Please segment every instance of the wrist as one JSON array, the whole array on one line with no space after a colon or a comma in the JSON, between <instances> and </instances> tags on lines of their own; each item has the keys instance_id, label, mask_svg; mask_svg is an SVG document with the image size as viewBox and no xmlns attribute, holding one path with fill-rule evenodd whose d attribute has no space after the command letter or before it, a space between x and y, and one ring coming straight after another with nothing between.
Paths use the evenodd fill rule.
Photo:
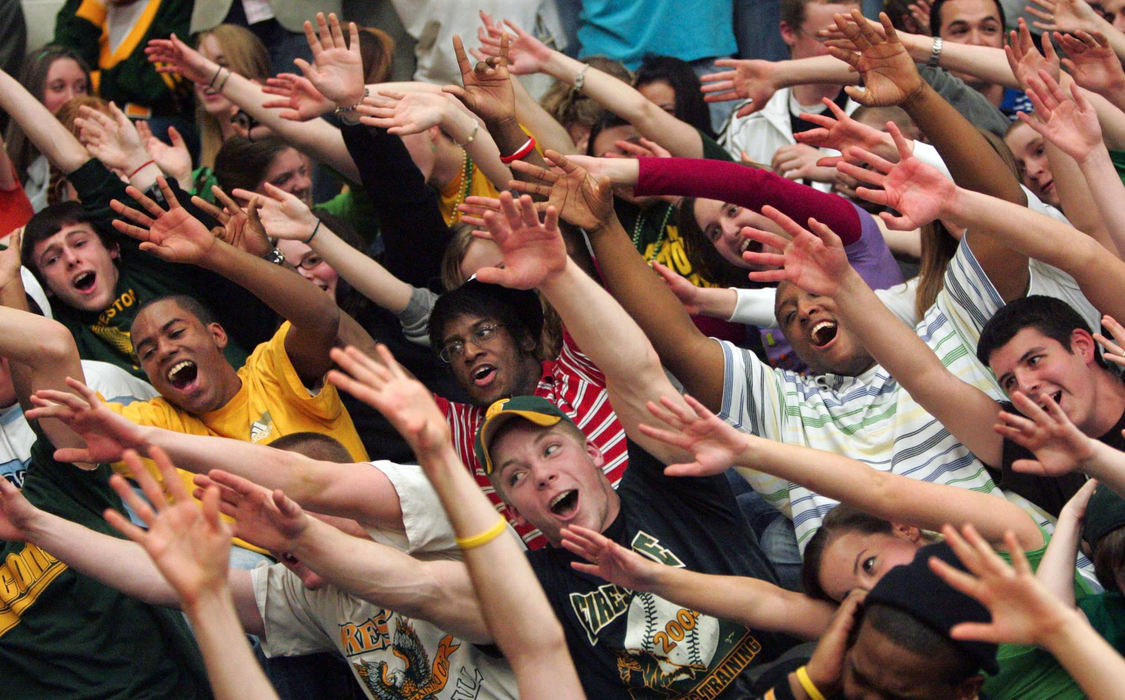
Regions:
<instances>
[{"instance_id":1,"label":"wrist","mask_svg":"<svg viewBox=\"0 0 1125 700\"><path fill-rule=\"evenodd\" d=\"M910 89L906 96L902 101L899 106L909 113L912 109L917 108L927 95L927 90L932 91L928 83L915 73L918 78L918 84Z\"/></svg>"},{"instance_id":2,"label":"wrist","mask_svg":"<svg viewBox=\"0 0 1125 700\"><path fill-rule=\"evenodd\" d=\"M205 582L197 590L189 591L176 591L182 600L184 613L188 615L213 615L221 610L234 610L234 603L232 594L226 584L226 578L222 576Z\"/></svg>"},{"instance_id":3,"label":"wrist","mask_svg":"<svg viewBox=\"0 0 1125 700\"><path fill-rule=\"evenodd\" d=\"M351 91L346 95L340 99L336 100L336 105L334 110L334 114L339 115L346 115L354 119L358 119L358 107L362 105L365 98L369 96L369 90L365 85L361 85L360 91Z\"/></svg>"}]
</instances>

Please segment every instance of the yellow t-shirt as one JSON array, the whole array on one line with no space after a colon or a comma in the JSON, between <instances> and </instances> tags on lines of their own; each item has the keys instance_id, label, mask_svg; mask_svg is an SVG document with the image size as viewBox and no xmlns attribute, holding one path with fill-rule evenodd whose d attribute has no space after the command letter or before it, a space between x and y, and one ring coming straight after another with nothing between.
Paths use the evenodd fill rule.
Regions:
<instances>
[{"instance_id":1,"label":"yellow t-shirt","mask_svg":"<svg viewBox=\"0 0 1125 700\"><path fill-rule=\"evenodd\" d=\"M460 221L461 212L457 210L456 206L464 201L462 197L464 183L462 177L458 177L449 182L440 193L440 210L446 224L450 226ZM498 198L500 192L479 169L474 162L469 173L470 183L467 196L478 196L494 198Z\"/></svg>"},{"instance_id":2,"label":"yellow t-shirt","mask_svg":"<svg viewBox=\"0 0 1125 700\"><path fill-rule=\"evenodd\" d=\"M352 421L334 386L326 383L314 396L302 383L285 350L285 338L292 324L285 322L270 340L258 346L238 373L242 385L238 393L220 409L200 415L189 414L160 397L147 401L138 401L127 405L107 404L112 410L138 424L159 427L188 434L224 437L253 442L268 443L282 436L299 432L315 432L330 435L341 442L355 461L361 462L369 459ZM180 470L189 492L193 490L192 473ZM123 464L117 463L113 469L123 473ZM150 464L149 469L159 479L155 466Z\"/></svg>"}]
</instances>

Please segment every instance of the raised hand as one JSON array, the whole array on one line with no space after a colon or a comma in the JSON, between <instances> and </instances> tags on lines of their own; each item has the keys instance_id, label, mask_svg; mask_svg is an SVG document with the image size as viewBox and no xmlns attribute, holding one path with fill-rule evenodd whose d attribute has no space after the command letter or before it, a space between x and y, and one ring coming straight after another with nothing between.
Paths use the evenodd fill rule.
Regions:
<instances>
[{"instance_id":1,"label":"raised hand","mask_svg":"<svg viewBox=\"0 0 1125 700\"><path fill-rule=\"evenodd\" d=\"M575 570L597 576L609 582L634 591L643 591L650 590L659 571L664 565L646 558L622 546L598 532L579 526L569 526L561 531L561 546L576 555L584 558L591 563L572 562L571 565Z\"/></svg>"},{"instance_id":2,"label":"raised hand","mask_svg":"<svg viewBox=\"0 0 1125 700\"><path fill-rule=\"evenodd\" d=\"M771 282L788 281L811 293L834 297L841 283L849 273L853 272L839 237L825 225L813 219L809 219L809 229L805 228L777 209L767 205L761 213L779 225L791 237L789 241L775 233L749 227L743 229L742 234L782 253L745 251L743 259L759 268L749 273L749 279L758 282Z\"/></svg>"},{"instance_id":3,"label":"raised hand","mask_svg":"<svg viewBox=\"0 0 1125 700\"><path fill-rule=\"evenodd\" d=\"M148 161L150 156L141 140L136 128L126 115L112 102L109 105L112 117L88 106L79 107L79 117L74 121L79 130L79 138L90 153L109 168L117 170L127 175Z\"/></svg>"},{"instance_id":4,"label":"raised hand","mask_svg":"<svg viewBox=\"0 0 1125 700\"><path fill-rule=\"evenodd\" d=\"M567 264L566 247L558 228L558 210L549 204L545 211L545 220L540 222L535 205L529 196L523 194L517 202L508 191L500 193L499 211L486 211L483 216L488 233L474 232L474 235L491 240L497 245L503 257L503 267L486 267L476 271L479 281L519 289L530 289L543 285L563 271Z\"/></svg>"},{"instance_id":5,"label":"raised hand","mask_svg":"<svg viewBox=\"0 0 1125 700\"><path fill-rule=\"evenodd\" d=\"M1120 61L1109 44L1105 35L1099 32L1078 31L1074 34L1054 34L1055 39L1059 42L1067 56L1061 62L1080 87L1105 95L1121 91L1125 86L1125 74Z\"/></svg>"},{"instance_id":6,"label":"raised hand","mask_svg":"<svg viewBox=\"0 0 1125 700\"><path fill-rule=\"evenodd\" d=\"M309 525L309 517L298 504L287 497L280 489L271 491L242 477L218 469L210 471L207 475L197 474L193 480L197 488L196 495L217 487L220 492L220 509L223 514L234 519L235 534L240 538L267 550L285 553L291 549L291 541L302 534Z\"/></svg>"},{"instance_id":7,"label":"raised hand","mask_svg":"<svg viewBox=\"0 0 1125 700\"><path fill-rule=\"evenodd\" d=\"M647 407L654 418L670 426L671 430L641 423L638 428L646 435L669 445L691 452L695 458L694 462L668 465L664 473L670 476L707 476L721 473L740 462L749 446L751 438L720 419L691 396L684 394L688 409L665 397L661 397L661 406L649 401Z\"/></svg>"},{"instance_id":8,"label":"raised hand","mask_svg":"<svg viewBox=\"0 0 1125 700\"><path fill-rule=\"evenodd\" d=\"M537 206L542 211L548 206L554 207L564 221L587 230L596 229L614 216L611 187L607 176L596 180L582 167L572 160L553 150L548 150L544 155L549 162L555 165L556 169L548 169L521 161L516 161L511 164L512 169L532 179L510 182L511 187L520 192L547 197L549 202Z\"/></svg>"},{"instance_id":9,"label":"raised hand","mask_svg":"<svg viewBox=\"0 0 1125 700\"><path fill-rule=\"evenodd\" d=\"M899 105L920 94L926 84L921 78L913 60L900 40L886 13L880 13L883 34L876 31L856 8L849 16L836 15L835 20L838 30L844 34L845 40L832 40L827 42L831 55L849 64L862 75L865 87L846 86L845 90L852 99L869 106ZM848 49L854 46L858 53Z\"/></svg>"},{"instance_id":10,"label":"raised hand","mask_svg":"<svg viewBox=\"0 0 1125 700\"><path fill-rule=\"evenodd\" d=\"M292 73L281 73L267 79L261 91L283 98L266 102L262 106L268 108L279 108L284 110L278 114L281 118L294 121L308 121L333 111L335 106L333 102L322 95L308 78Z\"/></svg>"},{"instance_id":11,"label":"raised hand","mask_svg":"<svg viewBox=\"0 0 1125 700\"><path fill-rule=\"evenodd\" d=\"M487 122L494 123L515 119L515 97L508 69L509 34L501 33L497 54L475 64L470 63L459 35L453 37L454 50L462 77L463 86L449 85L443 87L443 91L455 96L469 109Z\"/></svg>"},{"instance_id":12,"label":"raised hand","mask_svg":"<svg viewBox=\"0 0 1125 700\"><path fill-rule=\"evenodd\" d=\"M446 420L434 401L432 393L399 365L385 345L376 346L377 359L372 359L354 347L343 350L334 347L331 352L332 359L341 369L328 372L328 381L378 410L383 414L407 441L424 465L423 455L434 454L451 446L450 430Z\"/></svg>"},{"instance_id":13,"label":"raised hand","mask_svg":"<svg viewBox=\"0 0 1125 700\"><path fill-rule=\"evenodd\" d=\"M151 39L144 50L148 60L156 65L156 72L178 74L198 85L207 85L214 82L219 67L180 39L174 33L167 39Z\"/></svg>"},{"instance_id":14,"label":"raised hand","mask_svg":"<svg viewBox=\"0 0 1125 700\"><path fill-rule=\"evenodd\" d=\"M346 41L339 22L334 12L326 19L322 12L316 16L319 39L310 21L305 21L304 30L314 59L312 65L298 57L294 62L319 93L339 106L350 106L359 103L365 95L364 77L357 24L349 22L349 35Z\"/></svg>"},{"instance_id":15,"label":"raised hand","mask_svg":"<svg viewBox=\"0 0 1125 700\"><path fill-rule=\"evenodd\" d=\"M257 257L265 256L272 248L270 241L259 215L262 199L261 195L250 193L247 207L243 208L215 184L212 188L212 193L221 208L194 195L191 202L217 220L221 226L212 229L212 233L219 239Z\"/></svg>"},{"instance_id":16,"label":"raised hand","mask_svg":"<svg viewBox=\"0 0 1125 700\"><path fill-rule=\"evenodd\" d=\"M811 179L820 182L830 182L834 180L836 172L835 168L818 165L824 154L815 147L803 143L783 145L776 150L771 162L771 168L778 174L793 180Z\"/></svg>"},{"instance_id":17,"label":"raised hand","mask_svg":"<svg viewBox=\"0 0 1125 700\"><path fill-rule=\"evenodd\" d=\"M34 522L35 518L41 511L30 503L15 486L5 478L0 477L0 540L11 542L22 542L27 540L29 530Z\"/></svg>"},{"instance_id":18,"label":"raised hand","mask_svg":"<svg viewBox=\"0 0 1125 700\"><path fill-rule=\"evenodd\" d=\"M385 129L390 133L400 135L418 133L442 123L448 109L457 107L448 102L453 99L451 95L419 91L404 93L387 90L380 90L374 95L368 96L358 110L361 115L360 121L365 124Z\"/></svg>"},{"instance_id":19,"label":"raised hand","mask_svg":"<svg viewBox=\"0 0 1125 700\"><path fill-rule=\"evenodd\" d=\"M482 26L478 31L478 39L481 43L481 48L473 54L478 60L486 61L491 57L501 56L503 38L506 36L508 43L507 55L509 71L515 75L524 75L542 72L544 64L550 59L552 50L538 39L509 20L505 20L504 24L510 29L511 33L498 26L488 14L480 11Z\"/></svg>"},{"instance_id":20,"label":"raised hand","mask_svg":"<svg viewBox=\"0 0 1125 700\"><path fill-rule=\"evenodd\" d=\"M152 134L147 120L137 120L134 125L144 147L155 161L157 165L165 175L174 179L185 189L191 187L193 161L190 153L182 136L174 126L169 126L167 132L172 145L166 143Z\"/></svg>"},{"instance_id":21,"label":"raised hand","mask_svg":"<svg viewBox=\"0 0 1125 700\"><path fill-rule=\"evenodd\" d=\"M76 379L67 378L67 383L75 393L52 390L40 390L31 396L31 402L36 406L25 414L28 419L55 418L66 424L86 442L86 448L59 448L54 455L57 460L66 462L109 463L120 461L124 452L129 449L144 451L148 448L141 427L109 409L95 391Z\"/></svg>"},{"instance_id":22,"label":"raised hand","mask_svg":"<svg viewBox=\"0 0 1125 700\"><path fill-rule=\"evenodd\" d=\"M841 604L818 642L813 654L805 668L810 679L818 690L827 696L836 696L842 689L845 659L857 621L857 614L866 595L865 590L853 590Z\"/></svg>"},{"instance_id":23,"label":"raised hand","mask_svg":"<svg viewBox=\"0 0 1125 700\"><path fill-rule=\"evenodd\" d=\"M133 223L128 223L121 219L113 219L113 225L118 231L140 241L140 249L172 262L200 264L215 245L216 238L204 225L181 206L164 178L160 177L157 182L169 207L166 211L137 189L131 186L126 188L126 193L144 208L147 215L115 199L110 202L113 210Z\"/></svg>"},{"instance_id":24,"label":"raised hand","mask_svg":"<svg viewBox=\"0 0 1125 700\"><path fill-rule=\"evenodd\" d=\"M654 157L665 158L672 157L672 153L661 145L644 137L638 137L636 142L624 140L619 140L614 143L615 147L632 157ZM617 154L610 154L609 157L621 157Z\"/></svg>"},{"instance_id":25,"label":"raised hand","mask_svg":"<svg viewBox=\"0 0 1125 700\"><path fill-rule=\"evenodd\" d=\"M133 450L127 451L124 456L125 463L152 506L139 497L122 476L114 474L110 481L113 488L147 526L147 530L134 525L129 519L116 511L108 508L104 515L108 523L124 535L142 546L189 609L201 596L223 590L226 586L232 533L230 527L219 516L219 490L214 487L204 490L201 505L192 500L167 455L159 448L154 447L150 452L172 501L166 501L160 487Z\"/></svg>"},{"instance_id":26,"label":"raised hand","mask_svg":"<svg viewBox=\"0 0 1125 700\"><path fill-rule=\"evenodd\" d=\"M1099 333L1094 333L1094 338L1103 349L1103 358L1120 366L1125 366L1125 350L1122 346L1125 342L1125 328L1110 315L1102 315L1102 326L1110 332L1113 341Z\"/></svg>"},{"instance_id":27,"label":"raised hand","mask_svg":"<svg viewBox=\"0 0 1125 700\"><path fill-rule=\"evenodd\" d=\"M1047 35L1042 39L1043 53L1039 52L1022 17L1018 21L1018 30L1010 33L1009 41L1004 50L1010 67L1023 89L1027 90L1031 80L1037 78L1039 71L1043 70L1050 74L1057 81L1060 75L1059 59Z\"/></svg>"},{"instance_id":28,"label":"raised hand","mask_svg":"<svg viewBox=\"0 0 1125 700\"><path fill-rule=\"evenodd\" d=\"M872 150L886 142L886 134L872 127L857 121L850 116L831 99L821 99L833 116L820 113L801 113L801 119L819 125L817 128L794 134L794 138L799 142L819 148L828 148L842 151L849 146Z\"/></svg>"},{"instance_id":29,"label":"raised hand","mask_svg":"<svg viewBox=\"0 0 1125 700\"><path fill-rule=\"evenodd\" d=\"M944 537L970 573L963 572L936 558L930 558L930 568L953 588L977 600L989 609L993 619L988 623L960 623L949 631L953 639L1032 645L1041 645L1059 626L1069 622L1064 604L1048 592L1037 580L1015 536L1010 532L1005 534L1006 547L1013 564L1007 564L969 523L962 529L963 536L950 524L943 528Z\"/></svg>"},{"instance_id":30,"label":"raised hand","mask_svg":"<svg viewBox=\"0 0 1125 700\"><path fill-rule=\"evenodd\" d=\"M23 226L13 230L9 235L6 242L7 247L0 251L0 290L12 285L19 285L19 289L23 288L21 273L21 250Z\"/></svg>"},{"instance_id":31,"label":"raised hand","mask_svg":"<svg viewBox=\"0 0 1125 700\"><path fill-rule=\"evenodd\" d=\"M256 198L258 203L257 214L265 233L270 237L279 239L304 241L310 238L319 221L305 202L299 198L269 183L265 183L266 196L240 188L233 190L232 195L245 199Z\"/></svg>"},{"instance_id":32,"label":"raised hand","mask_svg":"<svg viewBox=\"0 0 1125 700\"><path fill-rule=\"evenodd\" d=\"M1047 476L1060 476L1071 472L1093 456L1092 438L1082 433L1068 418L1051 396L1041 395L1034 401L1018 390L1009 395L1013 403L1023 416L1003 411L998 414L999 422L994 428L1001 435L1032 451L1036 455L1036 460L1024 459L1016 460L1011 467L1016 471Z\"/></svg>"},{"instance_id":33,"label":"raised hand","mask_svg":"<svg viewBox=\"0 0 1125 700\"><path fill-rule=\"evenodd\" d=\"M714 61L714 65L728 70L702 75L701 79L705 102L714 102L738 100L750 100L747 104L741 107L736 114L737 117L744 117L760 110L768 103L777 89L775 77L776 68L773 61L721 58Z\"/></svg>"},{"instance_id":34,"label":"raised hand","mask_svg":"<svg viewBox=\"0 0 1125 700\"><path fill-rule=\"evenodd\" d=\"M1097 27L1097 21L1101 19L1085 0L1030 0L1026 8L1027 13L1038 19L1032 23L1034 27L1045 32L1064 32L1073 33L1081 30L1094 31Z\"/></svg>"},{"instance_id":35,"label":"raised hand","mask_svg":"<svg viewBox=\"0 0 1125 700\"><path fill-rule=\"evenodd\" d=\"M700 289L682 276L658 262L653 261L651 265L684 307L688 313L694 315L699 314L702 309L702 302L700 298Z\"/></svg>"},{"instance_id":36,"label":"raised hand","mask_svg":"<svg viewBox=\"0 0 1125 700\"><path fill-rule=\"evenodd\" d=\"M1046 71L1040 71L1037 78L1032 78L1026 92L1034 107L1034 113L1019 113L1022 120L1065 153L1081 163L1092 153L1103 147L1101 131L1096 111L1086 100L1076 84L1072 84L1069 96Z\"/></svg>"},{"instance_id":37,"label":"raised hand","mask_svg":"<svg viewBox=\"0 0 1125 700\"><path fill-rule=\"evenodd\" d=\"M896 125L888 122L888 128L899 154L899 163L893 163L871 152L852 147L845 149L846 160L837 164L837 169L859 181L882 189L859 187L856 191L859 196L869 201L897 210L901 214L897 216L885 211L879 214L891 229L910 230L941 217L944 213L944 208L953 198L956 192L956 185L939 171L913 157L911 148ZM868 163L871 169L860 167L859 162Z\"/></svg>"},{"instance_id":38,"label":"raised hand","mask_svg":"<svg viewBox=\"0 0 1125 700\"><path fill-rule=\"evenodd\" d=\"M927 36L931 35L930 26L930 19L932 3L928 0L918 0L908 5L908 9L911 17L917 26L917 32Z\"/></svg>"}]
</instances>

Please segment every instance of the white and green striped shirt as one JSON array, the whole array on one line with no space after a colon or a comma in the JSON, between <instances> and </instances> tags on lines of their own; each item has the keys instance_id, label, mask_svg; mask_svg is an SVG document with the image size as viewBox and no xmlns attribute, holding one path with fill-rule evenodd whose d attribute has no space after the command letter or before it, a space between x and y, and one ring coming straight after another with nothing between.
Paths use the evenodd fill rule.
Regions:
<instances>
[{"instance_id":1,"label":"white and green striped shirt","mask_svg":"<svg viewBox=\"0 0 1125 700\"><path fill-rule=\"evenodd\" d=\"M726 368L721 417L739 429L777 441L812 447L858 459L874 468L914 478L990 492L999 491L978 459L913 399L885 369L878 365L855 377L832 375L804 376L765 365L752 352L721 340ZM975 349L983 325L1004 303L964 241L947 269L943 291L915 329L952 373L998 400L1005 398L989 369L976 360ZM772 504L793 519L800 548L836 502L795 484L754 470L739 469L748 482ZM1095 329L1100 318L1068 274L1037 261L1031 261L1029 293L1057 297L1073 305ZM1024 499L1010 494L1011 499L1034 511Z\"/></svg>"}]
</instances>

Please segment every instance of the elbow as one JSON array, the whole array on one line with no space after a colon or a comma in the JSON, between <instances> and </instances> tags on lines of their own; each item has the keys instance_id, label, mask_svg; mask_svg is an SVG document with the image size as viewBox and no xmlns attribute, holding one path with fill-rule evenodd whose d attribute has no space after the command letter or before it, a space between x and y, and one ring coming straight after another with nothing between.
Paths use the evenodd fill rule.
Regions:
<instances>
[{"instance_id":1,"label":"elbow","mask_svg":"<svg viewBox=\"0 0 1125 700\"><path fill-rule=\"evenodd\" d=\"M69 330L59 322L48 319L42 319L36 324L34 353L37 360L55 363L61 363L78 357L78 350L73 336Z\"/></svg>"}]
</instances>

